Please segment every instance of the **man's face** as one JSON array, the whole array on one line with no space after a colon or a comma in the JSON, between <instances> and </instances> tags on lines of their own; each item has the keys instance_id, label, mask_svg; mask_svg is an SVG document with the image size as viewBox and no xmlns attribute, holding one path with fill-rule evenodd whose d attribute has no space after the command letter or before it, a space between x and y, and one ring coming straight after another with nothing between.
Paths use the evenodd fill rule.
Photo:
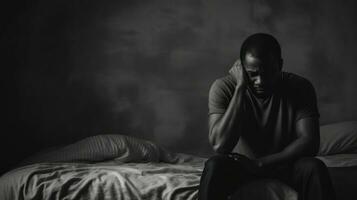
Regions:
<instances>
[{"instance_id":1,"label":"man's face","mask_svg":"<svg viewBox=\"0 0 357 200\"><path fill-rule=\"evenodd\" d=\"M279 77L281 70L281 61L272 56L264 59L256 56L251 53L247 52L243 61L243 65L247 71L250 81L249 85L258 96L267 96L271 94Z\"/></svg>"}]
</instances>

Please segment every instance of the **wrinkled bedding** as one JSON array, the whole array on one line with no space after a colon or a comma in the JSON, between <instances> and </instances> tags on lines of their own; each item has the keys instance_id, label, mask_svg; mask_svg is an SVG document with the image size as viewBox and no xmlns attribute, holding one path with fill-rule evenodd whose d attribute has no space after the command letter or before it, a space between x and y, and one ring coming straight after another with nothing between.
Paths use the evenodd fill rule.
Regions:
<instances>
[{"instance_id":1,"label":"wrinkled bedding","mask_svg":"<svg viewBox=\"0 0 357 200\"><path fill-rule=\"evenodd\" d=\"M197 200L199 182L204 163L206 159L189 155L181 154L173 154L177 163L154 162L136 163L126 163L116 160L93 163L42 163L27 165L13 170L7 173L0 178L0 200L11 200L26 199L30 200L39 199L51 200L64 199L90 199L127 200L146 199ZM261 199L261 197L270 197L264 199L279 200L296 200L297 196L296 192L282 183L272 180L263 180L254 182L242 188L238 195L242 200L247 199ZM319 157L330 167L336 167L335 163L339 163L340 168L343 167L339 159L353 158L357 158L356 154L351 155ZM346 175L346 173L341 174L331 173L336 186L342 181L337 182L341 177ZM357 166L357 163L347 162L348 166Z\"/></svg>"},{"instance_id":2,"label":"wrinkled bedding","mask_svg":"<svg viewBox=\"0 0 357 200\"><path fill-rule=\"evenodd\" d=\"M183 154L176 154L177 163L152 162L142 163L124 163L115 160L90 164L80 163L41 163L29 165L15 169L7 173L0 178L0 200L18 200L22 199L31 200L39 199L50 200L55 200L64 199L69 200L80 199L87 200L91 199L110 200L158 200L162 199L173 200L197 200L199 183L204 164L207 159ZM295 191L279 181L271 180L263 180L253 182L243 187L236 196L241 200L261 199L263 197L268 200L297 200L297 195Z\"/></svg>"},{"instance_id":3,"label":"wrinkled bedding","mask_svg":"<svg viewBox=\"0 0 357 200\"><path fill-rule=\"evenodd\" d=\"M198 187L206 158L170 152L148 141L117 135L105 135L87 138L83 140L56 150L38 154L26 160L23 165L3 175L0 179L0 200L37 200L41 199L48 200L68 200L81 199L90 200L94 199L107 200L196 200L198 195ZM297 200L297 192L283 183L275 180L260 180L252 182L240 189L235 197L240 200L253 200L257 199L276 200ZM349 167L354 173L357 165L357 154L322 156L318 157L329 167L334 167L336 172L341 172L337 168ZM341 173L332 174L332 179L341 180ZM335 182L336 187L340 182Z\"/></svg>"},{"instance_id":4,"label":"wrinkled bedding","mask_svg":"<svg viewBox=\"0 0 357 200\"><path fill-rule=\"evenodd\" d=\"M177 164L161 163L119 163L115 161L103 162L94 164L74 163L42 163L25 166L14 170L4 175L0 180L0 199L4 200L27 199L92 199L134 200L139 199L197 199L197 192L200 176L202 172L202 166L204 159L196 157L186 162Z\"/></svg>"}]
</instances>

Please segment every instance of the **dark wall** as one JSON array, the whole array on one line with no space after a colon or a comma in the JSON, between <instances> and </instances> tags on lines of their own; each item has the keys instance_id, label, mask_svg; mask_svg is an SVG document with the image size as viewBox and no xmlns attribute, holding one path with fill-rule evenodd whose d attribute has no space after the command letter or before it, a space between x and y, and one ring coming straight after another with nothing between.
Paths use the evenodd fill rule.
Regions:
<instances>
[{"instance_id":1,"label":"dark wall","mask_svg":"<svg viewBox=\"0 0 357 200\"><path fill-rule=\"evenodd\" d=\"M291 0L269 1L259 0L225 1L194 1L190 0L166 1L49 1L41 0L3 6L1 45L5 62L3 66L9 71L3 75L6 87L3 98L6 121L2 141L2 154L6 155L5 168L12 165L27 155L50 146L66 144L91 135L114 133L130 135L152 140L173 150L200 155L212 153L207 140L207 96L209 87L213 80L226 74L232 64L238 56L242 39L255 32L268 32L276 36L283 46L284 70L299 74L311 80L317 91L322 124L345 120L357 120L357 78L357 67L354 60L357 56L355 49L357 30L356 1Z\"/></svg>"}]
</instances>

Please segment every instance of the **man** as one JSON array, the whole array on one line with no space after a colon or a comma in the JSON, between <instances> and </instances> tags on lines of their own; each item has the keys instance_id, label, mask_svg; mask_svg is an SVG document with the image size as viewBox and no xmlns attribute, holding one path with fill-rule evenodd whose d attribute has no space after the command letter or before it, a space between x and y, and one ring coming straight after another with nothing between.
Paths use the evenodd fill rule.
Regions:
<instances>
[{"instance_id":1,"label":"man","mask_svg":"<svg viewBox=\"0 0 357 200\"><path fill-rule=\"evenodd\" d=\"M335 198L328 171L324 163L314 157L319 147L319 115L314 88L308 80L297 75L282 71L283 61L281 57L281 47L277 40L269 34L259 33L250 36L242 43L239 59L230 70L228 75L215 81L212 85L209 94L209 140L217 154L206 161L198 194L200 200L225 200L238 189L249 181L266 178L273 178L281 180L295 189L300 200L331 200Z\"/></svg>"}]
</instances>

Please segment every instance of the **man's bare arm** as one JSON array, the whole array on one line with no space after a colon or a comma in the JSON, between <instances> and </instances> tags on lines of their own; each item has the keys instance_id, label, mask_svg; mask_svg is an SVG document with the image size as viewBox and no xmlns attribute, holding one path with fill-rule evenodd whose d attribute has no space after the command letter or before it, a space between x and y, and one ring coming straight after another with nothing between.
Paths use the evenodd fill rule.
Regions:
<instances>
[{"instance_id":1,"label":"man's bare arm","mask_svg":"<svg viewBox=\"0 0 357 200\"><path fill-rule=\"evenodd\" d=\"M242 131L243 115L243 95L246 89L246 73L244 69L240 64L240 61L237 61L230 71L230 73L236 78L237 82L233 96L224 114L209 114L209 140L214 150L218 153L230 153L234 147L237 142Z\"/></svg>"},{"instance_id":2,"label":"man's bare arm","mask_svg":"<svg viewBox=\"0 0 357 200\"><path fill-rule=\"evenodd\" d=\"M318 118L303 118L296 122L296 129L297 139L290 144L282 151L278 153L269 155L264 157L258 158L257 161L260 166L265 166L267 167L274 166L277 164L290 161L299 157L306 156L313 156L317 153L319 146L320 139L319 136L319 122Z\"/></svg>"}]
</instances>

